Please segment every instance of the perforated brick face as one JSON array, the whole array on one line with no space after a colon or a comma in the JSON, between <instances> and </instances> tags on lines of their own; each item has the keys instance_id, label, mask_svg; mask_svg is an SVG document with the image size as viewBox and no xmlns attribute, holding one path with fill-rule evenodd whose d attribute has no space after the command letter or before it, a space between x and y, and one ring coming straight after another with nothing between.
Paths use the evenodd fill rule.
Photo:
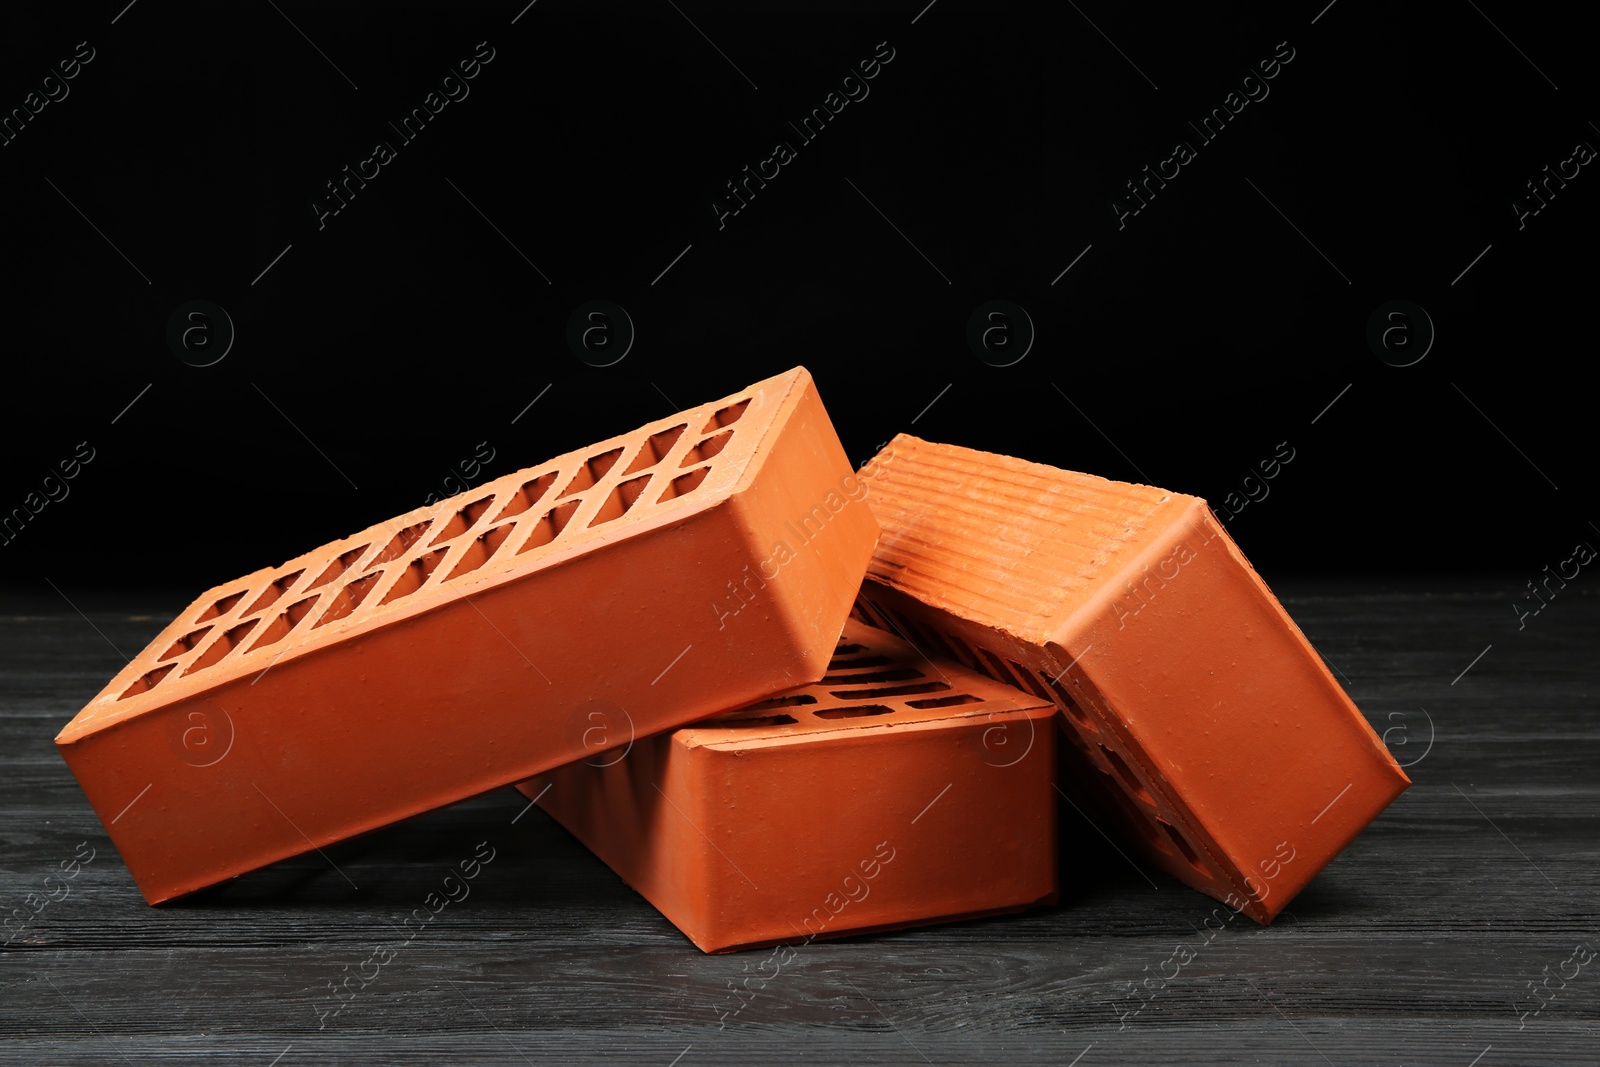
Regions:
<instances>
[{"instance_id":1,"label":"perforated brick face","mask_svg":"<svg viewBox=\"0 0 1600 1067\"><path fill-rule=\"evenodd\" d=\"M813 527L777 576L757 588L757 610L729 612L730 584L763 565L797 518L853 474L808 373L799 368L720 400L499 479L433 506L419 509L203 593L60 733L58 745L152 903L584 756L595 738L576 709L599 701L617 714L604 744L619 744L820 676L878 529L865 505L846 502Z\"/></svg>"},{"instance_id":2,"label":"perforated brick face","mask_svg":"<svg viewBox=\"0 0 1600 1067\"><path fill-rule=\"evenodd\" d=\"M600 758L563 767L519 786L584 842L705 951L722 951L1016 910L1056 899L1053 704L944 660L927 658L888 633L851 621L821 681L644 741L618 762Z\"/></svg>"},{"instance_id":3,"label":"perforated brick face","mask_svg":"<svg viewBox=\"0 0 1600 1067\"><path fill-rule=\"evenodd\" d=\"M154 692L169 678L201 677L203 685L262 669L287 650L321 642L320 629L342 621L341 631L397 614L400 605L420 594L470 592L474 586L526 572L544 558L598 544L617 521L631 515L636 524L659 512L677 513L718 467L742 472L767 426L755 426L740 434L737 425L751 400L743 396L687 412L662 429L647 427L628 436L506 476L434 506L373 527L281 565L207 592L181 617L195 627L163 647L159 638L129 665L134 678L115 695L120 702ZM156 693L138 706L158 704L164 694Z\"/></svg>"},{"instance_id":4,"label":"perforated brick face","mask_svg":"<svg viewBox=\"0 0 1600 1067\"><path fill-rule=\"evenodd\" d=\"M1266 923L1410 782L1201 499L899 435L885 450L869 503L885 529L854 612L855 618L904 636L917 646L1051 701L1059 711L1064 785L1115 824L1145 859L1180 879Z\"/></svg>"}]
</instances>

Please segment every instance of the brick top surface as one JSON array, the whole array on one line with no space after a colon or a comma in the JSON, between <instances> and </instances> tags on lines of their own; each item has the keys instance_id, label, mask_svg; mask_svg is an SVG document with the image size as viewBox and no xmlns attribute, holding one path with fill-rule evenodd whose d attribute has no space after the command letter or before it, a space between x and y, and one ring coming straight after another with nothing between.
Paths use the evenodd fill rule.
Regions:
<instances>
[{"instance_id":1,"label":"brick top surface","mask_svg":"<svg viewBox=\"0 0 1600 1067\"><path fill-rule=\"evenodd\" d=\"M981 719L1000 721L1051 718L1056 705L947 660L931 660L899 638L854 619L847 622L826 675L819 682L678 729L673 739L688 748L725 746L746 749L768 742L779 744L808 741L847 732L890 730L925 723L953 723ZM996 746L1016 742L1015 738L989 738Z\"/></svg>"},{"instance_id":2,"label":"brick top surface","mask_svg":"<svg viewBox=\"0 0 1600 1067\"><path fill-rule=\"evenodd\" d=\"M591 552L608 542L683 521L725 500L749 484L762 443L793 409L793 399L812 385L809 373L801 366L733 394L497 479L435 504L418 508L289 560L203 592L60 732L57 743L67 743L151 709L263 671L268 667Z\"/></svg>"},{"instance_id":3,"label":"brick top surface","mask_svg":"<svg viewBox=\"0 0 1600 1067\"><path fill-rule=\"evenodd\" d=\"M869 568L869 576L930 605L951 610L991 627L1041 641L1099 589L1105 577L1121 570L1178 511L1201 501L1194 497L956 446L933 443L901 433L889 445L894 460L873 483L872 505L885 532Z\"/></svg>"}]
</instances>

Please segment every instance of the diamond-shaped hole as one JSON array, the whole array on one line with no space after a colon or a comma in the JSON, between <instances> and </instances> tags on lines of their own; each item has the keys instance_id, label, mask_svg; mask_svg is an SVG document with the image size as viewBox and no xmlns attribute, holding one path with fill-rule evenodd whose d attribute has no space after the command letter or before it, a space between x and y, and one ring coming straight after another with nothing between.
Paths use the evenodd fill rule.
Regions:
<instances>
[{"instance_id":1,"label":"diamond-shaped hole","mask_svg":"<svg viewBox=\"0 0 1600 1067\"><path fill-rule=\"evenodd\" d=\"M1201 861L1200 857L1184 835L1174 827L1163 820L1157 818L1156 823L1169 837L1193 868L1203 874L1210 874L1209 870Z\"/></svg>"},{"instance_id":2,"label":"diamond-shaped hole","mask_svg":"<svg viewBox=\"0 0 1600 1067\"><path fill-rule=\"evenodd\" d=\"M319 628L351 614L362 602L381 578L383 571L368 574L349 583L334 596L312 628Z\"/></svg>"},{"instance_id":3,"label":"diamond-shaped hole","mask_svg":"<svg viewBox=\"0 0 1600 1067\"><path fill-rule=\"evenodd\" d=\"M253 615L269 607L280 599L283 594L287 592L304 572L299 570L270 582L264 591L246 610L246 615Z\"/></svg>"},{"instance_id":4,"label":"diamond-shaped hole","mask_svg":"<svg viewBox=\"0 0 1600 1067\"><path fill-rule=\"evenodd\" d=\"M685 467L708 461L721 452L726 446L733 433L732 429L700 441L688 450L679 465Z\"/></svg>"},{"instance_id":5,"label":"diamond-shaped hole","mask_svg":"<svg viewBox=\"0 0 1600 1067\"><path fill-rule=\"evenodd\" d=\"M571 496L593 486L608 473L621 456L623 449L619 447L591 458L584 462L559 495L560 500Z\"/></svg>"},{"instance_id":6,"label":"diamond-shaped hole","mask_svg":"<svg viewBox=\"0 0 1600 1067\"><path fill-rule=\"evenodd\" d=\"M205 669L222 660L254 630L260 620L250 619L235 626L214 638L201 654L183 673L186 676Z\"/></svg>"},{"instance_id":7,"label":"diamond-shaped hole","mask_svg":"<svg viewBox=\"0 0 1600 1067\"><path fill-rule=\"evenodd\" d=\"M119 700L130 698L153 688L175 668L176 664L167 664L144 674L133 682L118 698Z\"/></svg>"},{"instance_id":8,"label":"diamond-shaped hole","mask_svg":"<svg viewBox=\"0 0 1600 1067\"><path fill-rule=\"evenodd\" d=\"M877 704L867 704L840 708L831 708L813 711L815 717L825 719L836 719L874 716L890 713L896 710L888 706Z\"/></svg>"},{"instance_id":9,"label":"diamond-shaped hole","mask_svg":"<svg viewBox=\"0 0 1600 1067\"><path fill-rule=\"evenodd\" d=\"M713 414L700 432L705 433L710 433L718 429L732 425L744 414L750 403L748 398L720 409Z\"/></svg>"},{"instance_id":10,"label":"diamond-shaped hole","mask_svg":"<svg viewBox=\"0 0 1600 1067\"><path fill-rule=\"evenodd\" d=\"M715 437L708 437L702 442L698 442L694 447L684 453L682 461L678 462L679 467L692 467L699 462L705 462L728 446L728 441L733 435L733 430L724 430Z\"/></svg>"},{"instance_id":11,"label":"diamond-shaped hole","mask_svg":"<svg viewBox=\"0 0 1600 1067\"><path fill-rule=\"evenodd\" d=\"M447 577L446 581L452 581L481 567L491 559L508 537L515 525L511 523L492 528L471 542L464 551L459 562Z\"/></svg>"},{"instance_id":12,"label":"diamond-shaped hole","mask_svg":"<svg viewBox=\"0 0 1600 1067\"><path fill-rule=\"evenodd\" d=\"M204 636L209 633L212 627L206 626L193 631L177 639L171 647L159 658L157 662L163 662L177 658L196 647Z\"/></svg>"},{"instance_id":13,"label":"diamond-shaped hole","mask_svg":"<svg viewBox=\"0 0 1600 1067\"><path fill-rule=\"evenodd\" d=\"M248 650L252 652L279 642L284 638L310 613L318 598L314 596L300 600L269 622Z\"/></svg>"},{"instance_id":14,"label":"diamond-shaped hole","mask_svg":"<svg viewBox=\"0 0 1600 1067\"><path fill-rule=\"evenodd\" d=\"M534 523L531 532L519 552L526 552L552 542L562 533L581 504L581 500L571 500L557 505L549 510Z\"/></svg>"},{"instance_id":15,"label":"diamond-shaped hole","mask_svg":"<svg viewBox=\"0 0 1600 1067\"><path fill-rule=\"evenodd\" d=\"M494 521L498 522L523 513L539 503L557 479L559 472L553 471L541 475L525 483L513 493L510 500Z\"/></svg>"},{"instance_id":16,"label":"diamond-shaped hole","mask_svg":"<svg viewBox=\"0 0 1600 1067\"><path fill-rule=\"evenodd\" d=\"M338 578L355 565L371 545L363 545L342 553L328 564L321 574L313 581L306 586L306 591L318 589Z\"/></svg>"},{"instance_id":17,"label":"diamond-shaped hole","mask_svg":"<svg viewBox=\"0 0 1600 1067\"><path fill-rule=\"evenodd\" d=\"M591 528L621 517L637 502L651 478L651 474L644 474L621 483L613 488L589 524Z\"/></svg>"},{"instance_id":18,"label":"diamond-shaped hole","mask_svg":"<svg viewBox=\"0 0 1600 1067\"><path fill-rule=\"evenodd\" d=\"M224 596L206 609L193 621L197 623L209 621L230 612L246 594L247 590Z\"/></svg>"},{"instance_id":19,"label":"diamond-shaped hole","mask_svg":"<svg viewBox=\"0 0 1600 1067\"><path fill-rule=\"evenodd\" d=\"M450 540L470 530L490 507L494 499L492 495L473 502L458 510L440 529L430 543L431 547Z\"/></svg>"},{"instance_id":20,"label":"diamond-shaped hole","mask_svg":"<svg viewBox=\"0 0 1600 1067\"><path fill-rule=\"evenodd\" d=\"M449 548L440 548L428 552L407 564L389 591L379 603L388 604L411 594L422 586L449 552Z\"/></svg>"},{"instance_id":21,"label":"diamond-shaped hole","mask_svg":"<svg viewBox=\"0 0 1600 1067\"><path fill-rule=\"evenodd\" d=\"M427 519L399 531L371 561L370 566L392 561L407 553L410 548L421 540L432 524L432 519Z\"/></svg>"},{"instance_id":22,"label":"diamond-shaped hole","mask_svg":"<svg viewBox=\"0 0 1600 1067\"><path fill-rule=\"evenodd\" d=\"M981 702L979 698L968 694L960 693L940 697L906 701L908 707L921 710L926 709L934 709Z\"/></svg>"},{"instance_id":23,"label":"diamond-shaped hole","mask_svg":"<svg viewBox=\"0 0 1600 1067\"><path fill-rule=\"evenodd\" d=\"M627 475L646 469L662 461L687 429L687 424L681 424L652 435L646 440L623 473Z\"/></svg>"},{"instance_id":24,"label":"diamond-shaped hole","mask_svg":"<svg viewBox=\"0 0 1600 1067\"><path fill-rule=\"evenodd\" d=\"M692 492L702 484L709 472L710 467L701 467L675 478L665 487L657 501L662 502L686 495Z\"/></svg>"}]
</instances>

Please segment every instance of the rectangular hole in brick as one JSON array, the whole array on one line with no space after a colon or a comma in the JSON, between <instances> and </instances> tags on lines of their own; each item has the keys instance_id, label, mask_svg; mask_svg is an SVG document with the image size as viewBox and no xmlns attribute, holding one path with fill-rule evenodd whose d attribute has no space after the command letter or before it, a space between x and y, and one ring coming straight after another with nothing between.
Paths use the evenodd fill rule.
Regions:
<instances>
[{"instance_id":1,"label":"rectangular hole in brick","mask_svg":"<svg viewBox=\"0 0 1600 1067\"><path fill-rule=\"evenodd\" d=\"M709 471L710 467L701 467L673 479L665 488L658 499L662 502L686 495L699 487L705 479Z\"/></svg>"},{"instance_id":2,"label":"rectangular hole in brick","mask_svg":"<svg viewBox=\"0 0 1600 1067\"><path fill-rule=\"evenodd\" d=\"M1101 743L1098 747L1109 763L1126 785L1127 789L1138 796L1140 800L1148 804L1153 804L1153 798L1137 775L1120 754Z\"/></svg>"},{"instance_id":3,"label":"rectangular hole in brick","mask_svg":"<svg viewBox=\"0 0 1600 1067\"><path fill-rule=\"evenodd\" d=\"M818 700L814 696L806 694L798 694L796 695L770 698L761 702L749 705L743 711L758 711L815 704Z\"/></svg>"},{"instance_id":4,"label":"rectangular hole in brick","mask_svg":"<svg viewBox=\"0 0 1600 1067\"><path fill-rule=\"evenodd\" d=\"M1041 672L1038 676L1040 681L1050 689L1054 701L1067 712L1074 723L1091 733L1098 733L1098 728L1093 720L1067 688L1063 686L1055 679Z\"/></svg>"},{"instance_id":5,"label":"rectangular hole in brick","mask_svg":"<svg viewBox=\"0 0 1600 1067\"><path fill-rule=\"evenodd\" d=\"M349 583L334 596L313 627L319 628L347 616L358 607L382 577L382 571L366 575Z\"/></svg>"},{"instance_id":6,"label":"rectangular hole in brick","mask_svg":"<svg viewBox=\"0 0 1600 1067\"><path fill-rule=\"evenodd\" d=\"M175 664L168 664L148 672L137 679L118 697L119 700L129 698L152 689L174 669Z\"/></svg>"},{"instance_id":7,"label":"rectangular hole in brick","mask_svg":"<svg viewBox=\"0 0 1600 1067\"><path fill-rule=\"evenodd\" d=\"M284 638L310 613L318 598L313 596L296 602L266 625L262 632L247 651L253 651L275 644Z\"/></svg>"},{"instance_id":8,"label":"rectangular hole in brick","mask_svg":"<svg viewBox=\"0 0 1600 1067\"><path fill-rule=\"evenodd\" d=\"M177 639L171 647L159 658L157 662L163 662L177 658L196 647L204 636L209 633L212 628L208 626L193 631Z\"/></svg>"},{"instance_id":9,"label":"rectangular hole in brick","mask_svg":"<svg viewBox=\"0 0 1600 1067\"><path fill-rule=\"evenodd\" d=\"M264 610L277 602L280 597L289 590L303 573L303 570L298 570L270 582L264 591L246 610L245 614L252 615Z\"/></svg>"},{"instance_id":10,"label":"rectangular hole in brick","mask_svg":"<svg viewBox=\"0 0 1600 1067\"><path fill-rule=\"evenodd\" d=\"M817 710L812 713L815 717L829 720L836 719L873 716L891 713L896 709L880 704L867 704L840 708L830 708Z\"/></svg>"},{"instance_id":11,"label":"rectangular hole in brick","mask_svg":"<svg viewBox=\"0 0 1600 1067\"><path fill-rule=\"evenodd\" d=\"M480 568L492 558L511 533L514 524L509 523L492 528L473 541L464 551L459 562L447 577L446 581L452 581Z\"/></svg>"},{"instance_id":12,"label":"rectangular hole in brick","mask_svg":"<svg viewBox=\"0 0 1600 1067\"><path fill-rule=\"evenodd\" d=\"M185 676L201 671L222 660L254 630L260 620L252 619L236 625L213 639L196 660L183 672Z\"/></svg>"},{"instance_id":13,"label":"rectangular hole in brick","mask_svg":"<svg viewBox=\"0 0 1600 1067\"><path fill-rule=\"evenodd\" d=\"M718 429L732 425L744 414L750 403L749 398L719 409L713 414L700 433L710 433Z\"/></svg>"},{"instance_id":14,"label":"rectangular hole in brick","mask_svg":"<svg viewBox=\"0 0 1600 1067\"><path fill-rule=\"evenodd\" d=\"M848 670L838 673L830 673L821 680L822 684L847 684L858 685L881 682L902 681L927 677L922 671L908 667L901 667L887 670L852 673Z\"/></svg>"},{"instance_id":15,"label":"rectangular hole in brick","mask_svg":"<svg viewBox=\"0 0 1600 1067\"><path fill-rule=\"evenodd\" d=\"M1210 874L1208 868L1201 862L1200 858L1185 836L1174 827L1163 820L1157 818L1156 823L1168 836L1192 867L1202 874Z\"/></svg>"},{"instance_id":16,"label":"rectangular hole in brick","mask_svg":"<svg viewBox=\"0 0 1600 1067\"><path fill-rule=\"evenodd\" d=\"M694 729L726 729L764 727L795 724L797 721L794 717L784 714L761 716L732 717L724 715L715 717L693 724Z\"/></svg>"},{"instance_id":17,"label":"rectangular hole in brick","mask_svg":"<svg viewBox=\"0 0 1600 1067\"><path fill-rule=\"evenodd\" d=\"M979 698L968 694L959 693L941 697L906 701L907 706L918 710L941 708L981 702Z\"/></svg>"},{"instance_id":18,"label":"rectangular hole in brick","mask_svg":"<svg viewBox=\"0 0 1600 1067\"><path fill-rule=\"evenodd\" d=\"M978 659L980 665L979 670L994 680L1009 684L1015 684L1006 668L1001 660L986 649L974 646L973 651Z\"/></svg>"},{"instance_id":19,"label":"rectangular hole in brick","mask_svg":"<svg viewBox=\"0 0 1600 1067\"><path fill-rule=\"evenodd\" d=\"M231 612L234 608L245 595L247 591L241 591L223 597L204 610L195 620L196 623L209 621Z\"/></svg>"},{"instance_id":20,"label":"rectangular hole in brick","mask_svg":"<svg viewBox=\"0 0 1600 1067\"><path fill-rule=\"evenodd\" d=\"M852 655L866 650L866 647L858 644L846 643L842 641L836 646L834 655L837 657Z\"/></svg>"},{"instance_id":21,"label":"rectangular hole in brick","mask_svg":"<svg viewBox=\"0 0 1600 1067\"><path fill-rule=\"evenodd\" d=\"M950 643L940 631L931 627L925 627L924 632L927 652L931 655L954 660L960 663L960 658Z\"/></svg>"},{"instance_id":22,"label":"rectangular hole in brick","mask_svg":"<svg viewBox=\"0 0 1600 1067\"><path fill-rule=\"evenodd\" d=\"M687 429L687 424L682 424L652 435L645 441L623 473L629 475L651 467L662 461Z\"/></svg>"},{"instance_id":23,"label":"rectangular hole in brick","mask_svg":"<svg viewBox=\"0 0 1600 1067\"><path fill-rule=\"evenodd\" d=\"M876 655L853 658L836 651L834 658L830 662L828 671L864 669L870 667L885 666L895 662L886 656Z\"/></svg>"},{"instance_id":24,"label":"rectangular hole in brick","mask_svg":"<svg viewBox=\"0 0 1600 1067\"><path fill-rule=\"evenodd\" d=\"M557 479L559 472L549 472L526 482L514 492L507 504L496 518L496 522L521 514L539 503Z\"/></svg>"},{"instance_id":25,"label":"rectangular hole in brick","mask_svg":"<svg viewBox=\"0 0 1600 1067\"><path fill-rule=\"evenodd\" d=\"M954 659L973 669L977 669L975 660L968 654L963 657L956 649L960 642L950 642L936 627L920 625L910 618L897 615L890 616L885 612L900 634L926 655Z\"/></svg>"},{"instance_id":26,"label":"rectangular hole in brick","mask_svg":"<svg viewBox=\"0 0 1600 1067\"><path fill-rule=\"evenodd\" d=\"M620 483L613 488L588 525L594 527L614 520L623 516L637 502L653 476L647 473Z\"/></svg>"},{"instance_id":27,"label":"rectangular hole in brick","mask_svg":"<svg viewBox=\"0 0 1600 1067\"><path fill-rule=\"evenodd\" d=\"M618 447L584 461L559 495L561 499L574 495L593 486L610 471L622 454L622 448Z\"/></svg>"},{"instance_id":28,"label":"rectangular hole in brick","mask_svg":"<svg viewBox=\"0 0 1600 1067\"><path fill-rule=\"evenodd\" d=\"M729 430L705 439L688 449L679 465L685 467L710 460L724 449L732 435L733 431Z\"/></svg>"},{"instance_id":29,"label":"rectangular hole in brick","mask_svg":"<svg viewBox=\"0 0 1600 1067\"><path fill-rule=\"evenodd\" d=\"M581 504L581 500L570 500L553 507L536 521L529 536L518 552L525 552L549 543L556 539L567 526L573 515Z\"/></svg>"},{"instance_id":30,"label":"rectangular hole in brick","mask_svg":"<svg viewBox=\"0 0 1600 1067\"><path fill-rule=\"evenodd\" d=\"M894 629L883 610L864 595L858 595L854 609L860 612L861 620L876 629L886 632L893 633Z\"/></svg>"},{"instance_id":31,"label":"rectangular hole in brick","mask_svg":"<svg viewBox=\"0 0 1600 1067\"><path fill-rule=\"evenodd\" d=\"M1170 854L1171 848L1158 832L1154 824L1154 820L1146 810L1134 804L1112 776L1096 766L1096 771L1104 780L1105 792L1111 796L1117 809L1122 815L1125 822L1150 846Z\"/></svg>"},{"instance_id":32,"label":"rectangular hole in brick","mask_svg":"<svg viewBox=\"0 0 1600 1067\"><path fill-rule=\"evenodd\" d=\"M945 682L928 682L921 684L870 688L854 690L839 690L831 691L834 697L847 700L877 697L886 697L947 691L952 688Z\"/></svg>"},{"instance_id":33,"label":"rectangular hole in brick","mask_svg":"<svg viewBox=\"0 0 1600 1067\"><path fill-rule=\"evenodd\" d=\"M1015 678L1018 685L1034 695L1048 701L1053 701L1053 696L1032 671L1015 662L1005 658L1003 662Z\"/></svg>"},{"instance_id":34,"label":"rectangular hole in brick","mask_svg":"<svg viewBox=\"0 0 1600 1067\"><path fill-rule=\"evenodd\" d=\"M1086 754L1089 752L1089 742L1083 733L1072 723L1062 716L1056 716L1059 735L1074 746L1078 750Z\"/></svg>"},{"instance_id":35,"label":"rectangular hole in brick","mask_svg":"<svg viewBox=\"0 0 1600 1067\"><path fill-rule=\"evenodd\" d=\"M338 578L355 565L371 545L363 545L357 548L346 551L330 562L320 575L306 587L306 591L318 589Z\"/></svg>"},{"instance_id":36,"label":"rectangular hole in brick","mask_svg":"<svg viewBox=\"0 0 1600 1067\"><path fill-rule=\"evenodd\" d=\"M884 629L879 618L858 598L852 605L849 618L856 621L878 629Z\"/></svg>"},{"instance_id":37,"label":"rectangular hole in brick","mask_svg":"<svg viewBox=\"0 0 1600 1067\"><path fill-rule=\"evenodd\" d=\"M461 535L471 529L491 506L494 498L490 496L473 502L458 510L439 530L430 543L430 548Z\"/></svg>"},{"instance_id":38,"label":"rectangular hole in brick","mask_svg":"<svg viewBox=\"0 0 1600 1067\"><path fill-rule=\"evenodd\" d=\"M395 534L379 553L375 555L369 566L388 562L398 558L405 554L422 539L432 524L432 519L427 519L405 528Z\"/></svg>"},{"instance_id":39,"label":"rectangular hole in brick","mask_svg":"<svg viewBox=\"0 0 1600 1067\"><path fill-rule=\"evenodd\" d=\"M421 588L449 552L449 548L438 548L430 551L408 563L379 604L388 604L411 594Z\"/></svg>"}]
</instances>

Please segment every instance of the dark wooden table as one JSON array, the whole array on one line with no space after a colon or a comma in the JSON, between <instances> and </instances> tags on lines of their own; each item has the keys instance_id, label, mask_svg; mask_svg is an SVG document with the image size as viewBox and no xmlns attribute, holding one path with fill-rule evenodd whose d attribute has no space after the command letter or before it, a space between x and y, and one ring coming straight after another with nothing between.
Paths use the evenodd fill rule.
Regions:
<instances>
[{"instance_id":1,"label":"dark wooden table","mask_svg":"<svg viewBox=\"0 0 1600 1067\"><path fill-rule=\"evenodd\" d=\"M1161 875L1137 870L1063 806L1063 903L1028 914L809 945L747 1001L732 993L766 954L703 955L560 828L509 789L247 877L172 906L147 907L51 742L56 731L185 601L181 594L23 598L0 599L0 909L14 917L0 959L0 1062L65 1064L568 1063L583 1061L688 1067L708 1062L1149 1064L1153 1063L1594 1064L1600 1061L1600 943L1596 768L1600 590L1575 581L1520 631L1511 604L1522 582L1514 579L1281 585L1285 602L1416 783L1267 929L1237 918L1206 943L1199 926L1214 904ZM484 840L496 851L470 893L403 948L398 923ZM1129 984L1165 972L1180 944L1195 956L1147 1001L1129 997ZM358 973L369 983L343 1003L329 989Z\"/></svg>"}]
</instances>

